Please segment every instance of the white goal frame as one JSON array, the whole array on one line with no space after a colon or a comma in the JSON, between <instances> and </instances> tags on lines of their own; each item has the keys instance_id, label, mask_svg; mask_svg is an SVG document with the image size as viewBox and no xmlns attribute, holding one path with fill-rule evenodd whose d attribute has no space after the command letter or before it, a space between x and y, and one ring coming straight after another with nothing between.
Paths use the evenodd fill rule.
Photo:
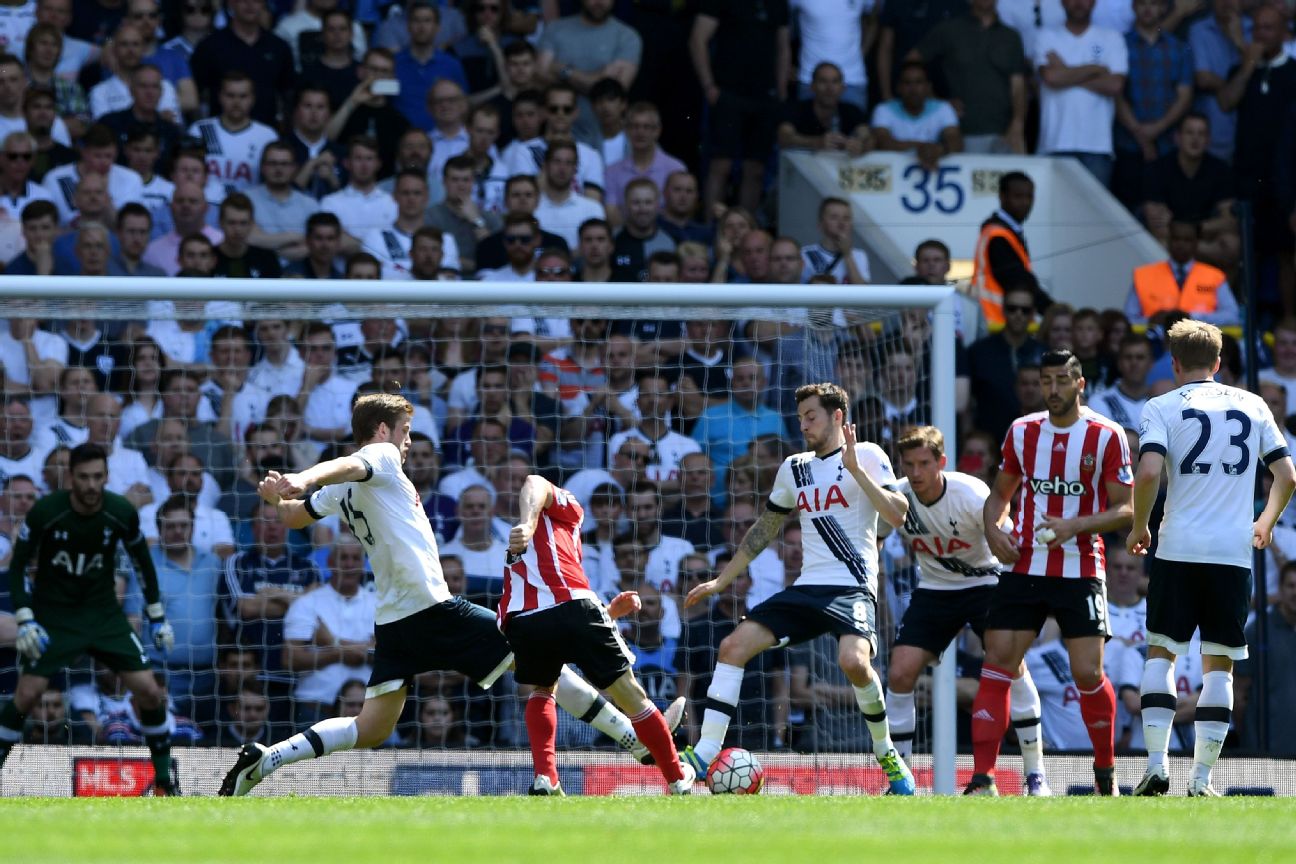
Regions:
<instances>
[{"instance_id":1,"label":"white goal frame","mask_svg":"<svg viewBox=\"0 0 1296 864\"><path fill-rule=\"evenodd\" d=\"M942 430L948 453L957 453L955 385L955 290L953 286L897 285L734 285L658 283L516 283L457 281L410 282L284 279L271 280L198 278L38 277L0 275L0 301L16 300L102 302L159 300L342 303L409 303L459 305L481 304L621 307L638 306L757 308L837 308L862 310L924 308L933 312L930 394L933 425ZM933 672L933 791L937 794L955 794L956 719L954 650L949 646Z\"/></svg>"}]
</instances>

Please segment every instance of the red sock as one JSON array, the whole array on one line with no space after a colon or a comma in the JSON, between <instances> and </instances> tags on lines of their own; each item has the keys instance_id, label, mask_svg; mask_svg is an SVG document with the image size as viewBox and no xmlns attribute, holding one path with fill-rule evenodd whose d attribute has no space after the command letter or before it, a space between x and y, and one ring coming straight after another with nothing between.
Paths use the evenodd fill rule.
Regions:
<instances>
[{"instance_id":1,"label":"red sock","mask_svg":"<svg viewBox=\"0 0 1296 864\"><path fill-rule=\"evenodd\" d=\"M1080 691L1080 708L1094 751L1094 766L1099 769L1114 766L1114 729L1116 717L1116 698L1114 689L1109 679L1104 675L1098 687L1090 691Z\"/></svg>"},{"instance_id":2,"label":"red sock","mask_svg":"<svg viewBox=\"0 0 1296 864\"><path fill-rule=\"evenodd\" d=\"M554 696L551 692L534 691L529 698L525 710L525 720L536 776L547 776L555 784L559 781L556 766L556 741L557 723L556 706Z\"/></svg>"},{"instance_id":3,"label":"red sock","mask_svg":"<svg viewBox=\"0 0 1296 864\"><path fill-rule=\"evenodd\" d=\"M1008 727L1010 719L1010 688L1014 673L988 664L983 664L978 690L973 703L971 724L974 756L974 773L993 775L1002 739Z\"/></svg>"},{"instance_id":4,"label":"red sock","mask_svg":"<svg viewBox=\"0 0 1296 864\"><path fill-rule=\"evenodd\" d=\"M637 736L653 756L656 764L668 782L682 780L683 774L676 748L669 729L661 712L655 707L651 707L630 719Z\"/></svg>"}]
</instances>

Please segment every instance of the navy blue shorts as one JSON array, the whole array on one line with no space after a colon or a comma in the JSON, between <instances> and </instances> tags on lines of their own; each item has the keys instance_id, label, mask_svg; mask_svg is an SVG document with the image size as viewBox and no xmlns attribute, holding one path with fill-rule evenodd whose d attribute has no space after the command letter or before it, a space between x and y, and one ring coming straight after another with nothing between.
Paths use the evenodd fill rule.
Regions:
<instances>
[{"instance_id":1,"label":"navy blue shorts","mask_svg":"<svg viewBox=\"0 0 1296 864\"><path fill-rule=\"evenodd\" d=\"M897 630L895 645L906 645L919 648L939 656L956 636L968 625L979 637L983 635L991 598L995 589L995 585L980 585L971 588L948 590L938 590L919 588L913 591L910 603Z\"/></svg>"},{"instance_id":2,"label":"navy blue shorts","mask_svg":"<svg viewBox=\"0 0 1296 864\"><path fill-rule=\"evenodd\" d=\"M747 618L768 628L783 646L808 641L826 633L838 636L855 635L868 640L875 655L877 650L876 617L876 600L866 588L816 585L798 586L794 585L775 594L749 611Z\"/></svg>"},{"instance_id":3,"label":"navy blue shorts","mask_svg":"<svg viewBox=\"0 0 1296 864\"><path fill-rule=\"evenodd\" d=\"M1154 557L1151 567L1147 607L1146 631L1149 644L1163 647L1178 655L1186 654L1194 631L1200 629L1201 653L1241 660L1248 656L1244 629L1252 600L1252 574L1250 569L1232 565L1173 561Z\"/></svg>"},{"instance_id":4,"label":"navy blue shorts","mask_svg":"<svg viewBox=\"0 0 1296 864\"><path fill-rule=\"evenodd\" d=\"M416 675L431 671L454 671L463 674L484 687L490 686L508 667L512 660L511 648L498 627L493 613L460 597L453 598L393 622L375 625L375 657L367 695L371 698L407 686Z\"/></svg>"}]
</instances>

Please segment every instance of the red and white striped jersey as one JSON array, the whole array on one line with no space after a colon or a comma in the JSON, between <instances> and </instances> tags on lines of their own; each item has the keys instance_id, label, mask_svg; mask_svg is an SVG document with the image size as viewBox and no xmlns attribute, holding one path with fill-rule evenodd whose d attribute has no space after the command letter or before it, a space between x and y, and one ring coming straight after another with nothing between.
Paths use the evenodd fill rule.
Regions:
<instances>
[{"instance_id":1,"label":"red and white striped jersey","mask_svg":"<svg viewBox=\"0 0 1296 864\"><path fill-rule=\"evenodd\" d=\"M1128 486L1133 484L1130 449L1123 429L1118 424L1084 407L1078 421L1068 428L1053 426L1046 411L1020 417L1009 429L1002 448L1003 459L999 470L1022 477L1014 533L1019 545L1020 558L1009 571L1020 574L1072 578L1105 578L1105 551L1101 535L1083 533L1051 550L1036 539L1035 532L1045 515L1068 518L1087 516L1104 511L1108 505L1107 484L1113 482Z\"/></svg>"},{"instance_id":2,"label":"red and white striped jersey","mask_svg":"<svg viewBox=\"0 0 1296 864\"><path fill-rule=\"evenodd\" d=\"M496 613L502 626L510 616L529 613L575 599L587 598L598 602L597 594L592 590L582 565L581 527L585 512L572 493L554 486L552 503L541 512L532 541L520 557L510 556L505 566L503 595Z\"/></svg>"}]
</instances>

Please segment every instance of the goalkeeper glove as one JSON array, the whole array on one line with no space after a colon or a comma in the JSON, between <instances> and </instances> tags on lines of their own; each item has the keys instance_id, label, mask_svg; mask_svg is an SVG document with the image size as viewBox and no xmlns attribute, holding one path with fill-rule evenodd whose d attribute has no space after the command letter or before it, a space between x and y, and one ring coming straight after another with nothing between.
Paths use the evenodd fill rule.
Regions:
<instances>
[{"instance_id":1,"label":"goalkeeper glove","mask_svg":"<svg viewBox=\"0 0 1296 864\"><path fill-rule=\"evenodd\" d=\"M45 628L34 620L34 615L30 607L21 607L15 614L15 619L18 625L18 633L15 643L16 651L33 662L39 660L48 646L50 641L48 633Z\"/></svg>"},{"instance_id":2,"label":"goalkeeper glove","mask_svg":"<svg viewBox=\"0 0 1296 864\"><path fill-rule=\"evenodd\" d=\"M150 636L156 648L164 653L169 653L175 643L175 633L173 627L165 618L164 606L160 602L151 604L146 609L146 614L148 619Z\"/></svg>"}]
</instances>

